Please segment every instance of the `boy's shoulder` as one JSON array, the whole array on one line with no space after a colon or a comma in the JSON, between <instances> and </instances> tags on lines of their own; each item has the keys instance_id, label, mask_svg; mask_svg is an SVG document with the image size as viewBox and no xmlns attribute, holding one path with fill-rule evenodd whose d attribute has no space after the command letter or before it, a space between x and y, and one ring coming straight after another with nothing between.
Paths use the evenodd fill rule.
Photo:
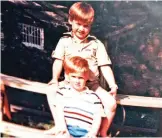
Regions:
<instances>
[{"instance_id":1,"label":"boy's shoulder","mask_svg":"<svg viewBox=\"0 0 162 138\"><path fill-rule=\"evenodd\" d=\"M92 98L96 100L100 100L99 96L93 91L92 90L88 90L88 92L87 92L91 97Z\"/></svg>"},{"instance_id":2,"label":"boy's shoulder","mask_svg":"<svg viewBox=\"0 0 162 138\"><path fill-rule=\"evenodd\" d=\"M92 35L89 34L87 38L90 42L92 40L97 41L98 40L96 36Z\"/></svg>"},{"instance_id":3,"label":"boy's shoulder","mask_svg":"<svg viewBox=\"0 0 162 138\"><path fill-rule=\"evenodd\" d=\"M70 89L69 85L65 86L67 85L61 85L63 86L58 86L58 91L70 90Z\"/></svg>"},{"instance_id":4,"label":"boy's shoulder","mask_svg":"<svg viewBox=\"0 0 162 138\"><path fill-rule=\"evenodd\" d=\"M92 35L89 35L87 39L90 41L94 41L97 45L101 45L104 44L100 41L102 40L99 40L96 36Z\"/></svg>"},{"instance_id":5,"label":"boy's shoulder","mask_svg":"<svg viewBox=\"0 0 162 138\"><path fill-rule=\"evenodd\" d=\"M70 32L65 32L65 34L64 32L61 38L61 39L66 38L71 38L72 37L72 33Z\"/></svg>"},{"instance_id":6,"label":"boy's shoulder","mask_svg":"<svg viewBox=\"0 0 162 138\"><path fill-rule=\"evenodd\" d=\"M70 85L68 84L66 85L58 86L57 91L63 95L70 94L72 90Z\"/></svg>"},{"instance_id":7,"label":"boy's shoulder","mask_svg":"<svg viewBox=\"0 0 162 138\"><path fill-rule=\"evenodd\" d=\"M58 86L57 90L57 94L59 94L63 96L65 91L68 91L68 88L64 86Z\"/></svg>"}]
</instances>

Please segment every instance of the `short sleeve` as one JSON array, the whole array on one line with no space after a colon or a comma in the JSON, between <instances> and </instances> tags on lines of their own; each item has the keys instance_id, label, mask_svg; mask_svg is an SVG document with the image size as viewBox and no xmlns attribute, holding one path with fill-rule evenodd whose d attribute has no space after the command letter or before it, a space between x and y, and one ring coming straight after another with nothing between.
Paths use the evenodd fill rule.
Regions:
<instances>
[{"instance_id":1,"label":"short sleeve","mask_svg":"<svg viewBox=\"0 0 162 138\"><path fill-rule=\"evenodd\" d=\"M103 106L100 100L98 100L100 99L96 100L97 101L94 103L96 111L95 109L96 114L97 113L101 113L102 115L104 111Z\"/></svg>"},{"instance_id":2,"label":"short sleeve","mask_svg":"<svg viewBox=\"0 0 162 138\"><path fill-rule=\"evenodd\" d=\"M51 58L57 58L63 60L64 58L65 53L65 49L66 39L65 38L61 38L58 43L54 51L53 51L51 56L53 57Z\"/></svg>"},{"instance_id":3,"label":"short sleeve","mask_svg":"<svg viewBox=\"0 0 162 138\"><path fill-rule=\"evenodd\" d=\"M57 91L56 95L55 104L55 105L60 107L61 108L62 107L63 109L64 105L64 97L62 92L61 91Z\"/></svg>"},{"instance_id":4,"label":"short sleeve","mask_svg":"<svg viewBox=\"0 0 162 138\"><path fill-rule=\"evenodd\" d=\"M47 96L48 102L50 105L54 105L59 104L62 100L63 102L63 94L60 90L59 87L57 90L51 91L53 90L48 91Z\"/></svg>"},{"instance_id":5,"label":"short sleeve","mask_svg":"<svg viewBox=\"0 0 162 138\"><path fill-rule=\"evenodd\" d=\"M47 90L47 99L49 104L52 105L56 105L55 100L56 102L56 97L57 91L55 90L51 90L51 88L50 86Z\"/></svg>"},{"instance_id":6,"label":"short sleeve","mask_svg":"<svg viewBox=\"0 0 162 138\"><path fill-rule=\"evenodd\" d=\"M93 96L94 109L95 109L94 113L98 113L103 114L104 110L103 111L103 106L101 100L97 94L93 92L92 94Z\"/></svg>"},{"instance_id":7,"label":"short sleeve","mask_svg":"<svg viewBox=\"0 0 162 138\"><path fill-rule=\"evenodd\" d=\"M111 62L110 58L107 53L106 49L104 45L101 41L97 40L97 44L98 46L96 54L96 57L98 62L98 66L107 65L107 64L111 64Z\"/></svg>"}]
</instances>

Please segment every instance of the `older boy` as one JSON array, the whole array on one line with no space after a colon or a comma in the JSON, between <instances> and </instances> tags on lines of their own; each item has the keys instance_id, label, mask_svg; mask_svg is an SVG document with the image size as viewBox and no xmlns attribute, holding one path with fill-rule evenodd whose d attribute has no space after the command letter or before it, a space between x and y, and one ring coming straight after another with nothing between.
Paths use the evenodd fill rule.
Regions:
<instances>
[{"instance_id":1,"label":"older boy","mask_svg":"<svg viewBox=\"0 0 162 138\"><path fill-rule=\"evenodd\" d=\"M63 61L68 58L77 55L87 59L90 69L91 70L90 77L86 84L89 88L97 93L101 99L104 106L106 118L103 118L100 133L102 137L108 136L107 135L107 131L109 128L115 114L116 108L116 101L115 99L117 91L117 85L116 85L113 73L110 67L111 61L109 57L103 44L96 37L89 35L94 18L94 12L93 8L89 4L82 2L77 2L72 5L69 11L69 22L72 26L72 31L64 34L64 35L59 41L57 46L55 50L52 54L52 57L56 59L55 60L53 64L53 77L50 83L54 85L54 86L58 86L58 79L62 70L63 65ZM105 90L99 85L99 72L98 68L100 68L102 73L104 77L108 83L111 90L109 93ZM68 83L68 79L65 74L65 81L67 81Z\"/></svg>"},{"instance_id":2,"label":"older boy","mask_svg":"<svg viewBox=\"0 0 162 138\"><path fill-rule=\"evenodd\" d=\"M53 115L56 125L57 131L52 128L52 129L46 132L46 134L54 133L57 137L58 136L57 134L62 132L62 135L58 135L61 136L65 136L65 133L70 134L69 136L76 137L95 137L97 136L101 121L101 115L102 107L100 99L93 91L89 90L86 86L86 82L89 78L89 66L87 60L78 56L76 56L66 60L66 61L64 65L65 72L69 80L69 84L66 85L62 87L59 87L56 92L56 94L52 95L54 96L48 95L48 100L51 110L52 114L56 114L55 113L59 114L56 118ZM56 132L59 131L61 132Z\"/></svg>"}]
</instances>

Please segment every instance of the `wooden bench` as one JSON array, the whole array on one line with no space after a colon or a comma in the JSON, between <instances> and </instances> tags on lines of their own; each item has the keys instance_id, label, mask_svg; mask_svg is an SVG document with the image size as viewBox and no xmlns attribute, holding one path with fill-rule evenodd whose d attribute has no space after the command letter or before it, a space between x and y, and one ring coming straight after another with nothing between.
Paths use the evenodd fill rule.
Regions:
<instances>
[{"instance_id":1,"label":"wooden bench","mask_svg":"<svg viewBox=\"0 0 162 138\"><path fill-rule=\"evenodd\" d=\"M160 110L161 114L161 119L162 117L162 110L161 112L162 106L162 98L149 97L139 96L127 95L117 94L117 104L128 106L133 106L151 108L156 108ZM31 81L7 75L1 73L0 76L5 85L10 87L33 92L42 94L46 94L45 92L47 91L48 87L48 85L47 84L33 81ZM10 135L19 136L21 137L25 135L23 134L27 134L24 136L30 136L31 134L31 132L38 136L39 135L43 136L43 131L30 128L24 127L18 125L14 125L11 123L1 120L0 132L5 133ZM162 136L162 121L160 121L159 125L158 136ZM23 131L24 131L24 133L20 133ZM15 134L14 132L15 130ZM155 132L154 130L153 132Z\"/></svg>"}]
</instances>

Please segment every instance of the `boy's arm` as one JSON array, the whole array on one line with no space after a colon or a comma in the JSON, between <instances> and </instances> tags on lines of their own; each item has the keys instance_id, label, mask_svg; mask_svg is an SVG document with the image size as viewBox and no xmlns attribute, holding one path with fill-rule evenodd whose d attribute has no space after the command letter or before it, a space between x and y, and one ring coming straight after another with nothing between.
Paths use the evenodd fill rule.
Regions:
<instances>
[{"instance_id":1,"label":"boy's arm","mask_svg":"<svg viewBox=\"0 0 162 138\"><path fill-rule=\"evenodd\" d=\"M117 90L118 87L117 87L113 73L110 67L110 66L107 65L112 63L111 62L110 58L107 53L107 51L105 47L101 41L98 41L98 48L96 54L97 59L98 63L98 65L100 68L103 75L105 79L109 85L109 86L111 89L110 94L112 94L114 98L116 96Z\"/></svg>"},{"instance_id":2,"label":"boy's arm","mask_svg":"<svg viewBox=\"0 0 162 138\"><path fill-rule=\"evenodd\" d=\"M52 67L52 80L48 83L51 84L56 84L54 85L58 86L58 80L60 76L63 66L63 63L65 51L64 46L65 48L64 44L65 45L67 40L63 38L60 38L60 39L54 51L53 51L51 56L53 57L51 58L55 58L55 60Z\"/></svg>"},{"instance_id":3,"label":"boy's arm","mask_svg":"<svg viewBox=\"0 0 162 138\"><path fill-rule=\"evenodd\" d=\"M86 136L87 137L91 137L89 138L93 137L96 137L98 133L101 123L101 115L103 111L103 107L101 103L100 98L99 100L97 96L97 99L96 99L94 104L95 108L94 106L95 110L93 118L92 127L91 129Z\"/></svg>"},{"instance_id":4,"label":"boy's arm","mask_svg":"<svg viewBox=\"0 0 162 138\"><path fill-rule=\"evenodd\" d=\"M50 135L54 135L60 137L60 136L64 136L67 135L65 136L70 137L70 135L67 129L65 121L64 116L63 108L58 106L58 108L53 105L50 105L50 107L53 118L56 118L54 119L55 121L55 126L48 130L44 131L44 134Z\"/></svg>"},{"instance_id":5,"label":"boy's arm","mask_svg":"<svg viewBox=\"0 0 162 138\"><path fill-rule=\"evenodd\" d=\"M63 66L63 61L60 59L55 59L55 60L52 67L52 79L49 83L49 85L56 84L54 85L58 86L58 80L60 76Z\"/></svg>"},{"instance_id":6,"label":"boy's arm","mask_svg":"<svg viewBox=\"0 0 162 138\"><path fill-rule=\"evenodd\" d=\"M93 137L97 136L100 126L101 122L101 116L100 112L96 113L95 113L93 121L91 130L90 130L86 136L87 137Z\"/></svg>"},{"instance_id":7,"label":"boy's arm","mask_svg":"<svg viewBox=\"0 0 162 138\"><path fill-rule=\"evenodd\" d=\"M59 122L57 124L60 129L63 130L67 131L67 128L64 115L64 107L60 105L56 105L56 110L58 118L57 122Z\"/></svg>"},{"instance_id":8,"label":"boy's arm","mask_svg":"<svg viewBox=\"0 0 162 138\"><path fill-rule=\"evenodd\" d=\"M109 85L109 86L111 89L110 94L112 94L114 98L115 97L116 97L118 86L116 84L113 72L110 66L106 65L104 66L100 66L101 71L105 79Z\"/></svg>"},{"instance_id":9,"label":"boy's arm","mask_svg":"<svg viewBox=\"0 0 162 138\"><path fill-rule=\"evenodd\" d=\"M55 123L55 127L60 128L66 128L66 125L64 117L64 108L63 99L64 101L63 95L58 94L58 92L63 93L60 90L60 89L51 90L51 87L48 87L47 91L50 91L47 94L47 98L48 104L50 108L51 113Z\"/></svg>"},{"instance_id":10,"label":"boy's arm","mask_svg":"<svg viewBox=\"0 0 162 138\"><path fill-rule=\"evenodd\" d=\"M53 120L54 118L55 126L51 129L46 131L45 133L48 134L52 134L56 135L60 133L68 133L68 130L67 129L65 120L64 115L64 109L63 111L64 107L62 105L58 105L61 103L57 103L59 102L55 99L52 100L56 100L55 103L55 104L50 102L48 98L48 103L52 114Z\"/></svg>"}]
</instances>

